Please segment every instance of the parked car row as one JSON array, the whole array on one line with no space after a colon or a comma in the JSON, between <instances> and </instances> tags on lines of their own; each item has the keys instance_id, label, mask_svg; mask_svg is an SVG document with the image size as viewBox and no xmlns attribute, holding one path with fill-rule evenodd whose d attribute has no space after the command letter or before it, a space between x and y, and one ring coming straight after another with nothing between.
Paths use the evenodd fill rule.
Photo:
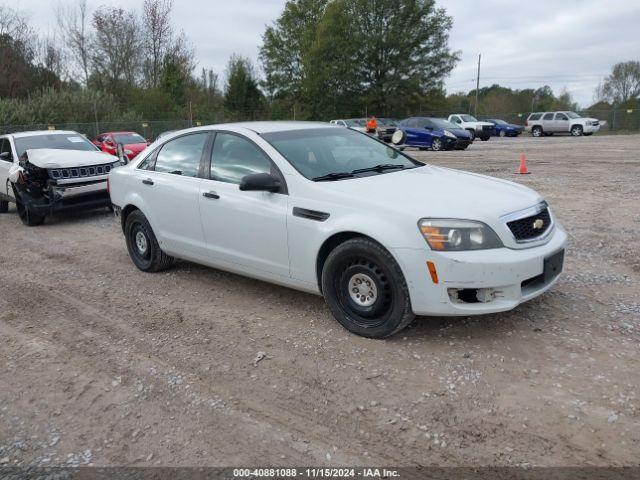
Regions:
<instances>
[{"instance_id":1,"label":"parked car row","mask_svg":"<svg viewBox=\"0 0 640 480\"><path fill-rule=\"evenodd\" d=\"M163 135L128 163L120 147L116 158L74 132L33 132L0 136L1 211L6 213L9 200L15 203L25 225L41 224L45 214L63 207L112 206L119 217L131 262L143 272L157 272L170 267L175 257L323 296L335 319L351 332L371 338L385 338L405 328L416 315L474 315L510 310L550 289L562 271L566 235L541 195L524 186L488 177L422 164L389 145L350 129L317 122L254 122L190 128ZM445 120L429 119L431 132L455 130ZM406 135L413 127L399 125L399 131ZM443 134L456 145L461 139ZM416 130L428 130L421 119Z\"/></svg>"}]
</instances>

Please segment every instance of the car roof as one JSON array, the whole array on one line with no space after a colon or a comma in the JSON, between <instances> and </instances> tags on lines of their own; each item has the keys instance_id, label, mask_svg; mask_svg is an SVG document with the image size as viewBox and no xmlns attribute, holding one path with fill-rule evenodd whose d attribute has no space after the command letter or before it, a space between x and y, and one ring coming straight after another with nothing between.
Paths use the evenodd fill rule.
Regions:
<instances>
[{"instance_id":1,"label":"car roof","mask_svg":"<svg viewBox=\"0 0 640 480\"><path fill-rule=\"evenodd\" d=\"M208 125L178 131L182 133L198 131L205 131L218 128L223 129L227 128L248 130L260 134L297 130L324 128L344 128L324 122L296 121L257 121L253 122L246 122L228 123Z\"/></svg>"},{"instance_id":2,"label":"car roof","mask_svg":"<svg viewBox=\"0 0 640 480\"><path fill-rule=\"evenodd\" d=\"M68 134L77 135L82 135L76 131L60 130L39 130L41 131L36 131L16 132L9 134L15 138L20 138L32 136L43 135L50 135L63 134L70 135Z\"/></svg>"},{"instance_id":3,"label":"car roof","mask_svg":"<svg viewBox=\"0 0 640 480\"><path fill-rule=\"evenodd\" d=\"M123 134L136 134L141 135L137 132L133 131L113 131L109 132L105 132L98 134L100 135L104 135Z\"/></svg>"}]
</instances>

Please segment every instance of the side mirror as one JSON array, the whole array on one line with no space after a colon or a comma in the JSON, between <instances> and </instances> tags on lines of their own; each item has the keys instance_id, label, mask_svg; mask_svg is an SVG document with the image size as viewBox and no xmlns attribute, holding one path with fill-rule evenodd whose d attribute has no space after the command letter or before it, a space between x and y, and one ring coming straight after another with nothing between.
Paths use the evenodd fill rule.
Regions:
<instances>
[{"instance_id":1,"label":"side mirror","mask_svg":"<svg viewBox=\"0 0 640 480\"><path fill-rule=\"evenodd\" d=\"M4 152L0 153L0 159L6 161L10 161L12 158L11 153L9 152Z\"/></svg>"},{"instance_id":2,"label":"side mirror","mask_svg":"<svg viewBox=\"0 0 640 480\"><path fill-rule=\"evenodd\" d=\"M280 191L281 187L281 182L276 178L270 174L266 173L261 173L257 174L248 175L242 178L239 187L240 191L265 191L274 193Z\"/></svg>"}]
</instances>

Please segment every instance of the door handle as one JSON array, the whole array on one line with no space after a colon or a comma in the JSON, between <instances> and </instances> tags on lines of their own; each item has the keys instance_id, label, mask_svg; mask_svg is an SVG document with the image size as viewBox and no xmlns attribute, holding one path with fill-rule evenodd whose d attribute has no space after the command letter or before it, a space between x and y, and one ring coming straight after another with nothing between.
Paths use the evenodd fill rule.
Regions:
<instances>
[{"instance_id":1,"label":"door handle","mask_svg":"<svg viewBox=\"0 0 640 480\"><path fill-rule=\"evenodd\" d=\"M143 182L142 183L146 185L154 185L154 182L150 179L145 179L141 181Z\"/></svg>"},{"instance_id":2,"label":"door handle","mask_svg":"<svg viewBox=\"0 0 640 480\"><path fill-rule=\"evenodd\" d=\"M203 195L204 197L214 199L219 199L220 197L216 192L210 191L212 192L204 192Z\"/></svg>"}]
</instances>

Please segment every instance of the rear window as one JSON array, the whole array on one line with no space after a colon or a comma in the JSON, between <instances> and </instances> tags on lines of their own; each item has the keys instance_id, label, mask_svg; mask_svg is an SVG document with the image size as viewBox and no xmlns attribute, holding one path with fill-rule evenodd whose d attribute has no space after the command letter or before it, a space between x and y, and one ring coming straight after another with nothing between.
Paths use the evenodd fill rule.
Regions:
<instances>
[{"instance_id":1,"label":"rear window","mask_svg":"<svg viewBox=\"0 0 640 480\"><path fill-rule=\"evenodd\" d=\"M529 116L529 120L538 120L540 119L542 114L540 113L534 113Z\"/></svg>"}]
</instances>

